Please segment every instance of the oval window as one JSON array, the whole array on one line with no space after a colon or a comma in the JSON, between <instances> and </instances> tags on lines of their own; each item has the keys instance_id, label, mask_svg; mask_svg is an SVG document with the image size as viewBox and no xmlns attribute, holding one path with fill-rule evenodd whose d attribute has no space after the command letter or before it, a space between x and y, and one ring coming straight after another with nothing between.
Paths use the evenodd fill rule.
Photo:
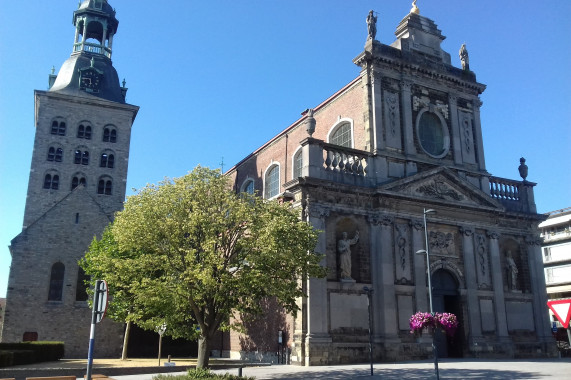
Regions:
<instances>
[{"instance_id":1,"label":"oval window","mask_svg":"<svg viewBox=\"0 0 571 380\"><path fill-rule=\"evenodd\" d=\"M437 157L443 156L447 149L445 138L446 134L443 126L439 118L436 114L429 112L424 112L420 117L418 130L421 147L430 155Z\"/></svg>"}]
</instances>

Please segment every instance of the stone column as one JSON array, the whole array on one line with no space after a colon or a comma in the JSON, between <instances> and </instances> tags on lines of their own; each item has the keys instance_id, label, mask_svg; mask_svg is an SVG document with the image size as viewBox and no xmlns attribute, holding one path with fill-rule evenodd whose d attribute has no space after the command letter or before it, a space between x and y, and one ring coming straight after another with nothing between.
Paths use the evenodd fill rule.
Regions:
<instances>
[{"instance_id":1,"label":"stone column","mask_svg":"<svg viewBox=\"0 0 571 380\"><path fill-rule=\"evenodd\" d=\"M374 289L373 298L375 329L375 336L376 340L382 340L386 345L387 340L398 341L397 331L398 333L397 310L394 279L394 259L392 245L392 232L393 220L386 215L372 220L372 228L374 239L374 246L376 254L374 258L375 271L373 285Z\"/></svg>"},{"instance_id":2,"label":"stone column","mask_svg":"<svg viewBox=\"0 0 571 380\"><path fill-rule=\"evenodd\" d=\"M527 244L528 263L530 271L531 289L533 296L533 308L536 333L540 341L553 341L552 334L550 330L550 323L548 309L546 306L547 300L545 277L543 267L543 261L541 249L541 241L535 236L530 236L525 239Z\"/></svg>"},{"instance_id":3,"label":"stone column","mask_svg":"<svg viewBox=\"0 0 571 380\"><path fill-rule=\"evenodd\" d=\"M105 41L107 37L107 22L108 21L104 20L102 22L103 27L103 31L101 43L102 54L106 55L105 54Z\"/></svg>"},{"instance_id":4,"label":"stone column","mask_svg":"<svg viewBox=\"0 0 571 380\"><path fill-rule=\"evenodd\" d=\"M487 234L489 242L489 246L491 261L491 271L493 287L495 309L496 321L496 334L499 340L504 340L509 339L507 324L507 317L505 303L503 281L503 275L502 277L503 270L500 257L499 240L499 234L494 231L488 231Z\"/></svg>"},{"instance_id":5,"label":"stone column","mask_svg":"<svg viewBox=\"0 0 571 380\"><path fill-rule=\"evenodd\" d=\"M452 144L454 159L455 164L461 164L463 161L461 145L461 135L458 120L457 100L457 96L450 93L448 98L449 104L449 116L451 121L452 131Z\"/></svg>"},{"instance_id":6,"label":"stone column","mask_svg":"<svg viewBox=\"0 0 571 380\"><path fill-rule=\"evenodd\" d=\"M425 244L424 228L422 220L414 220L412 223L412 246L414 269L415 296L416 300L416 312L420 311L429 312L427 281L427 270L425 264L424 256L415 254L417 251L426 249Z\"/></svg>"},{"instance_id":7,"label":"stone column","mask_svg":"<svg viewBox=\"0 0 571 380\"><path fill-rule=\"evenodd\" d=\"M402 108L401 110L403 118L402 121L404 142L403 145L405 150L405 154L410 155L416 155L416 150L414 144L414 123L412 117L411 90L412 83L401 81L401 100Z\"/></svg>"},{"instance_id":8,"label":"stone column","mask_svg":"<svg viewBox=\"0 0 571 380\"><path fill-rule=\"evenodd\" d=\"M307 279L307 330L305 356L305 365L319 364L323 352L328 350L331 339L328 332L328 308L327 281L325 278L320 279L314 278ZM325 206L313 204L307 205L309 223L318 230L325 231L326 229L325 221L329 214L329 209ZM326 254L326 233L322 232L319 236L315 252L321 254ZM320 265L326 266L325 257Z\"/></svg>"},{"instance_id":9,"label":"stone column","mask_svg":"<svg viewBox=\"0 0 571 380\"><path fill-rule=\"evenodd\" d=\"M76 26L75 31L74 43L75 45L78 41L79 35L79 26Z\"/></svg>"},{"instance_id":10,"label":"stone column","mask_svg":"<svg viewBox=\"0 0 571 380\"><path fill-rule=\"evenodd\" d=\"M85 43L87 40L87 31L88 19L86 18L84 18L84 25L82 37L82 43Z\"/></svg>"},{"instance_id":11,"label":"stone column","mask_svg":"<svg viewBox=\"0 0 571 380\"><path fill-rule=\"evenodd\" d=\"M470 227L461 227L460 231L462 234L462 248L464 259L464 271L466 284L467 298L469 333L470 331L469 344L470 348L475 343L482 340L482 332L480 311L480 307L477 292L478 289L476 275L477 266L474 251L474 230Z\"/></svg>"},{"instance_id":12,"label":"stone column","mask_svg":"<svg viewBox=\"0 0 571 380\"><path fill-rule=\"evenodd\" d=\"M481 171L485 171L486 170L484 150L480 114L480 108L483 103L478 99L474 99L472 105L473 103L475 137L477 150L477 154L476 159L477 157L478 166Z\"/></svg>"}]
</instances>

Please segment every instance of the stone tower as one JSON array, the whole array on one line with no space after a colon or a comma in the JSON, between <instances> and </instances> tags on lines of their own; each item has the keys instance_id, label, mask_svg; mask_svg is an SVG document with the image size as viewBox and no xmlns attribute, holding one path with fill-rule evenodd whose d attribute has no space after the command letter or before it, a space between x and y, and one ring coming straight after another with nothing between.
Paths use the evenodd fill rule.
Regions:
<instances>
[{"instance_id":1,"label":"stone tower","mask_svg":"<svg viewBox=\"0 0 571 380\"><path fill-rule=\"evenodd\" d=\"M3 337L4 342L39 340L65 341L66 357L84 356L87 352L91 314L86 301L87 297L83 283L84 275L78 265L94 236L99 235L112 219L115 212L121 210L125 196L131 128L139 107L125 103L127 88L119 83L119 78L111 60L113 40L119 26L114 9L104 0L83 0L73 15L75 34L72 54L63 64L57 76L49 75L49 91L35 91L35 137L22 232L12 240L10 248L12 259L7 295L7 301ZM121 326L105 320L98 329L97 339L106 344L95 345L98 355L117 355L122 342Z\"/></svg>"}]
</instances>

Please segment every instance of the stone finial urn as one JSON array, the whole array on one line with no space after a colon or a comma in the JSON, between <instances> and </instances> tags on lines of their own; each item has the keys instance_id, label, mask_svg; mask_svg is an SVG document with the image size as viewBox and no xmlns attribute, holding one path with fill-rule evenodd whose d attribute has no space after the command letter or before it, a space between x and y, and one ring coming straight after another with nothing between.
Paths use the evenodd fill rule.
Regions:
<instances>
[{"instance_id":1,"label":"stone finial urn","mask_svg":"<svg viewBox=\"0 0 571 380\"><path fill-rule=\"evenodd\" d=\"M315 131L316 121L314 117L313 116L313 109L308 109L303 113L307 115L306 126L306 130L310 138Z\"/></svg>"},{"instance_id":2,"label":"stone finial urn","mask_svg":"<svg viewBox=\"0 0 571 380\"><path fill-rule=\"evenodd\" d=\"M519 173L525 182L528 175L528 167L525 163L526 161L524 157L520 158L520 164L518 168Z\"/></svg>"}]
</instances>

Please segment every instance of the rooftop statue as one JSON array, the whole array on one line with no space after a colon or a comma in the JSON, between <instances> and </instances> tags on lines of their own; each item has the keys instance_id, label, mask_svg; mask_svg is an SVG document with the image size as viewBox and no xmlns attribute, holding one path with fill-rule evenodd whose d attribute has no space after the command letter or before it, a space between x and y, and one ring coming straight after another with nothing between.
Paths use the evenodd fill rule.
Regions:
<instances>
[{"instance_id":1,"label":"rooftop statue","mask_svg":"<svg viewBox=\"0 0 571 380\"><path fill-rule=\"evenodd\" d=\"M468 52L466 48L466 44L462 44L461 48L459 52L459 56L462 64L462 69L465 70L469 70L469 57Z\"/></svg>"},{"instance_id":2,"label":"rooftop statue","mask_svg":"<svg viewBox=\"0 0 571 380\"><path fill-rule=\"evenodd\" d=\"M370 10L366 20L367 24L368 34L368 38L366 39L372 39L374 40L376 36L376 26L377 18L374 14L374 10Z\"/></svg>"}]
</instances>

